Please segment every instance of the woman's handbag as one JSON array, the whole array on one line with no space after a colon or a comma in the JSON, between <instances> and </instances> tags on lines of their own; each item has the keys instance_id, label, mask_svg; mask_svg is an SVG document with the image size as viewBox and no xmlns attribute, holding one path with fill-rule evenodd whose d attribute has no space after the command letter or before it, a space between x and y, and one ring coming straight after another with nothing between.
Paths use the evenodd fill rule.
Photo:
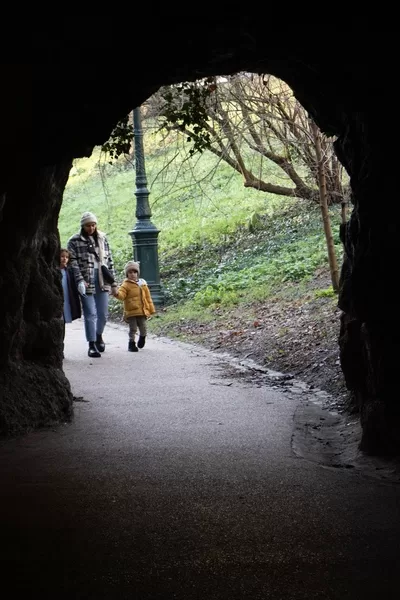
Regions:
<instances>
[{"instance_id":1,"label":"woman's handbag","mask_svg":"<svg viewBox=\"0 0 400 600\"><path fill-rule=\"evenodd\" d=\"M115 279L111 272L105 265L101 265L101 268L104 282L107 284L113 284L115 281Z\"/></svg>"}]
</instances>

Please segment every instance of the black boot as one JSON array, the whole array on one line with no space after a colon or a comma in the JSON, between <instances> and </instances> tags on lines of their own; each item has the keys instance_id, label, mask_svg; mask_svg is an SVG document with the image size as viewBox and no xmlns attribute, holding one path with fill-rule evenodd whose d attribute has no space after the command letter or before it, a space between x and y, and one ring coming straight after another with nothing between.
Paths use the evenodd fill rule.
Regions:
<instances>
[{"instance_id":1,"label":"black boot","mask_svg":"<svg viewBox=\"0 0 400 600\"><path fill-rule=\"evenodd\" d=\"M130 340L128 346L128 351L133 352L138 352L138 349L135 342L136 341Z\"/></svg>"},{"instance_id":2,"label":"black boot","mask_svg":"<svg viewBox=\"0 0 400 600\"><path fill-rule=\"evenodd\" d=\"M99 352L104 352L105 350L105 344L102 338L102 335L97 333L96 346Z\"/></svg>"},{"instance_id":3,"label":"black boot","mask_svg":"<svg viewBox=\"0 0 400 600\"><path fill-rule=\"evenodd\" d=\"M139 336L138 342L137 345L140 349L144 347L145 345L145 341L146 337L144 336Z\"/></svg>"},{"instance_id":4,"label":"black boot","mask_svg":"<svg viewBox=\"0 0 400 600\"><path fill-rule=\"evenodd\" d=\"M97 347L95 342L91 341L93 342L89 342L88 356L92 358L95 357L101 357L101 355Z\"/></svg>"}]
</instances>

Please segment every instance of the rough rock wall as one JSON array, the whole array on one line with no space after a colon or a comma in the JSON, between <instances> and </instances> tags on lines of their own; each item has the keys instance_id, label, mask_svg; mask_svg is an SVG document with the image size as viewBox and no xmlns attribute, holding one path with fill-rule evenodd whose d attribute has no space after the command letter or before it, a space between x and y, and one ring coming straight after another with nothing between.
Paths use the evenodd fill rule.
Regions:
<instances>
[{"instance_id":1,"label":"rough rock wall","mask_svg":"<svg viewBox=\"0 0 400 600\"><path fill-rule=\"evenodd\" d=\"M57 223L63 190L67 181L71 164L70 160L60 164L41 168L33 175L26 173L13 181L9 191L3 194L3 202L0 225L0 256L2 256L1 279L2 309L0 313L1 344L0 349L0 433L10 435L35 427L70 418L72 411L72 397L69 383L62 370L62 287L58 268L59 242Z\"/></svg>"},{"instance_id":2,"label":"rough rock wall","mask_svg":"<svg viewBox=\"0 0 400 600\"><path fill-rule=\"evenodd\" d=\"M346 132L337 143L337 152L351 175L352 192L354 208L350 221L342 230L341 235L345 250L345 258L342 270L339 306L342 312L339 341L342 367L348 388L353 392L354 408L359 411L363 430L361 447L364 451L375 454L400 454L400 404L399 399L398 362L400 354L400 326L398 300L395 290L398 270L398 235L400 211L398 203L392 201L396 175L396 156L385 150L390 147L394 131L391 126L383 126L381 113L374 111L367 113L351 115Z\"/></svg>"}]
</instances>

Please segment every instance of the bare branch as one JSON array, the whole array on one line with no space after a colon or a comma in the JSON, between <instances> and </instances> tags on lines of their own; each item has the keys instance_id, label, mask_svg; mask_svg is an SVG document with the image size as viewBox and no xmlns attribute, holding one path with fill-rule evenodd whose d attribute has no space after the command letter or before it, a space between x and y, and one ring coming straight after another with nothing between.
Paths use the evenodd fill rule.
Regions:
<instances>
[{"instance_id":1,"label":"bare branch","mask_svg":"<svg viewBox=\"0 0 400 600\"><path fill-rule=\"evenodd\" d=\"M342 172L333 158L334 154L332 141L321 135L321 164L316 159L315 142L308 115L285 83L272 76L263 76L240 73L229 77L183 85L179 96L169 95L170 100L176 97L177 107L171 112L164 112L164 116L172 115L170 121L163 127L177 129L191 141L199 151L209 150L243 176L245 186L283 195L309 199L318 202L318 165L323 167L328 203L340 202L344 191L341 184ZM258 178L252 171L252 161L257 157L266 159L266 166L270 162L280 168L283 178L290 185L278 185L264 180L261 170ZM193 98L199 114L199 121L187 102L187 98ZM162 102L158 101L158 106L162 106Z\"/></svg>"}]
</instances>

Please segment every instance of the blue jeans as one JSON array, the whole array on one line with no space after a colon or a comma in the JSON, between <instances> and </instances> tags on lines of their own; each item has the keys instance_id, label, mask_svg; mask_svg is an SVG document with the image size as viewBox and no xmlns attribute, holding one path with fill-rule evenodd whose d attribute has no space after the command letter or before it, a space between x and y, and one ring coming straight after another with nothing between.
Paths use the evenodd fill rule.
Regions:
<instances>
[{"instance_id":1,"label":"blue jeans","mask_svg":"<svg viewBox=\"0 0 400 600\"><path fill-rule=\"evenodd\" d=\"M97 270L95 270L95 294L81 296L84 320L86 338L88 342L96 341L97 335L101 335L103 333L106 323L108 315L109 293L100 289Z\"/></svg>"}]
</instances>

